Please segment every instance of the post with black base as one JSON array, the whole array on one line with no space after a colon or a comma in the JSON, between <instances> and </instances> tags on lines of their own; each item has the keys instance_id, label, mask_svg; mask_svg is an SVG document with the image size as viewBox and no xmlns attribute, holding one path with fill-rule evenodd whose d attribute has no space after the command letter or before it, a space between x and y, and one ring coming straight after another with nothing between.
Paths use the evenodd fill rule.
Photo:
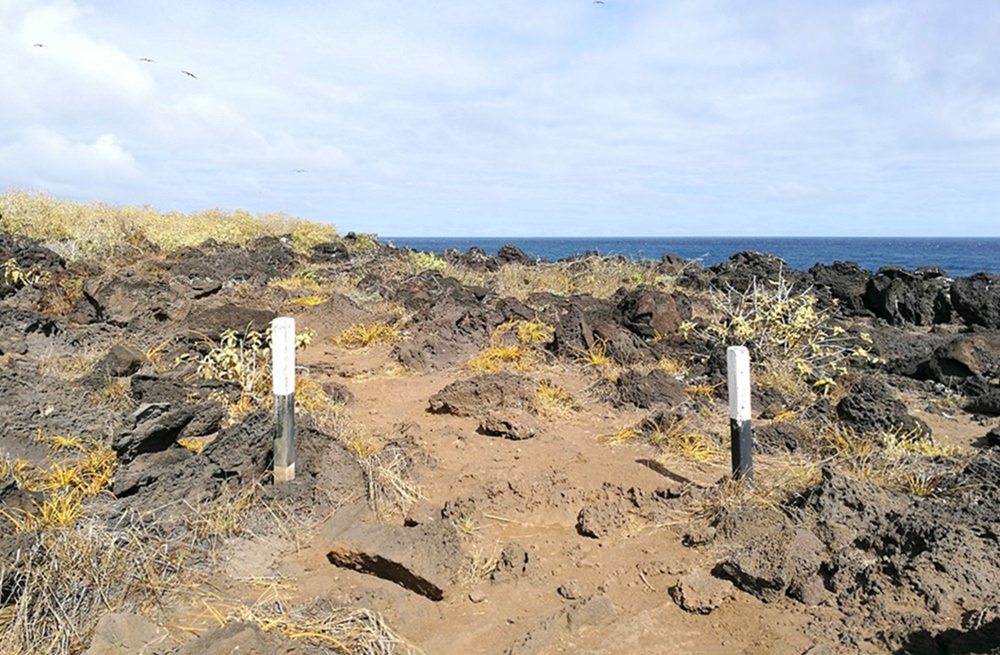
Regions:
<instances>
[{"instance_id":1,"label":"post with black base","mask_svg":"<svg viewBox=\"0 0 1000 655\"><path fill-rule=\"evenodd\" d=\"M728 384L731 437L732 471L734 479L742 480L750 485L753 480L751 410L750 362L749 353L746 347L734 346L727 349Z\"/></svg>"},{"instance_id":2,"label":"post with black base","mask_svg":"<svg viewBox=\"0 0 1000 655\"><path fill-rule=\"evenodd\" d=\"M273 475L276 482L292 481L295 476L295 418L294 414L295 402L294 396L295 386L295 320L290 317L280 317L273 320L271 325L272 331L272 374L275 426Z\"/></svg>"}]
</instances>

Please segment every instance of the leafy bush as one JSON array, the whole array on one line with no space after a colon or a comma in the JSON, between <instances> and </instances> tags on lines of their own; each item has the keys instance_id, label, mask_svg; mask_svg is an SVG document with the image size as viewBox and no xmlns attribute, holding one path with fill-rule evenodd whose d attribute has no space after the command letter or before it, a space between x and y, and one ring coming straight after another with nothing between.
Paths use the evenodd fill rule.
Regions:
<instances>
[{"instance_id":1,"label":"leafy bush","mask_svg":"<svg viewBox=\"0 0 1000 655\"><path fill-rule=\"evenodd\" d=\"M414 267L421 271L426 270L442 270L447 267L447 263L442 259L432 253L426 252L413 252L410 256L410 260Z\"/></svg>"},{"instance_id":2,"label":"leafy bush","mask_svg":"<svg viewBox=\"0 0 1000 655\"><path fill-rule=\"evenodd\" d=\"M829 312L817 309L818 298L808 290L794 290L783 276L774 281L761 282L756 280L746 291L716 292L711 298L720 321L699 325L689 322L682 325L682 334L698 333L714 347L742 345L747 347L755 364L776 379L791 367L798 379L807 382L815 389L827 393L847 371L850 360L873 363L878 360L865 348L872 342L865 332L855 338L835 322Z\"/></svg>"},{"instance_id":3,"label":"leafy bush","mask_svg":"<svg viewBox=\"0 0 1000 655\"><path fill-rule=\"evenodd\" d=\"M185 353L176 358L175 365L193 362L196 366L195 375L205 380L215 380L235 383L239 388L241 397L235 402L230 402L222 396L217 397L228 410L232 419L256 408L270 406L272 401L271 340L271 327L263 332L247 331L243 336L231 328L222 333L218 341L206 339L206 350L205 354ZM295 335L295 349L304 348L312 342L314 331L307 329Z\"/></svg>"}]
</instances>

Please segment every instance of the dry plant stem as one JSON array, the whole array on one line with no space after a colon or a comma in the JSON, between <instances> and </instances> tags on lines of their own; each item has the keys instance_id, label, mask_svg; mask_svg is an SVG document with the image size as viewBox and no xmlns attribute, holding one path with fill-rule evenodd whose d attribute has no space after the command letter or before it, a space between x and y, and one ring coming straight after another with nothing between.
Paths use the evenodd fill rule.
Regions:
<instances>
[{"instance_id":1,"label":"dry plant stem","mask_svg":"<svg viewBox=\"0 0 1000 655\"><path fill-rule=\"evenodd\" d=\"M107 611L137 606L146 600L156 598L161 590L176 574L178 566L167 543L158 540L136 522L107 528L95 523L82 524L63 530L39 533L30 547L21 552L11 571L3 572L16 580L17 599L0 643L0 655L43 653L59 655L77 652L87 640L100 615Z\"/></svg>"}]
</instances>

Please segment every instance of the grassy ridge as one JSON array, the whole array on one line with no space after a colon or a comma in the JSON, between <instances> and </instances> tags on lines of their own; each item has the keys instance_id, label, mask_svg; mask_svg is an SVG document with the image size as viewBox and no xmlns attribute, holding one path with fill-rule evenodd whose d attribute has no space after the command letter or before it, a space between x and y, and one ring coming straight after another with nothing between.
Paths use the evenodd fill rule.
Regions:
<instances>
[{"instance_id":1,"label":"grassy ridge","mask_svg":"<svg viewBox=\"0 0 1000 655\"><path fill-rule=\"evenodd\" d=\"M102 256L147 249L151 246L167 251L196 246L209 240L240 245L244 245L260 237L290 235L298 250L309 251L315 244L334 239L337 234L334 226L292 217L282 213L253 214L243 209L234 210L210 209L191 213L161 212L149 206L125 206L94 202L88 203L59 200L39 192L10 191L0 194L0 231L16 237L26 237L45 242L50 248L69 259L90 256Z\"/></svg>"}]
</instances>

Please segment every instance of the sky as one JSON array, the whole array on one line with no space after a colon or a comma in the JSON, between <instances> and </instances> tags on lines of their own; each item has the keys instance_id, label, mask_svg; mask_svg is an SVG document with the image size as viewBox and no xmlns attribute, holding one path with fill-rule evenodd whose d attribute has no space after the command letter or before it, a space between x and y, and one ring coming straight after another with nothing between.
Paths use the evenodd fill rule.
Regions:
<instances>
[{"instance_id":1,"label":"sky","mask_svg":"<svg viewBox=\"0 0 1000 655\"><path fill-rule=\"evenodd\" d=\"M786 0L475 0L229 1L111 2L0 0L0 189L38 190L59 198L191 211L215 207L287 214L335 224L338 229L389 236L1000 236L1000 3L993 0L934 1Z\"/></svg>"}]
</instances>

